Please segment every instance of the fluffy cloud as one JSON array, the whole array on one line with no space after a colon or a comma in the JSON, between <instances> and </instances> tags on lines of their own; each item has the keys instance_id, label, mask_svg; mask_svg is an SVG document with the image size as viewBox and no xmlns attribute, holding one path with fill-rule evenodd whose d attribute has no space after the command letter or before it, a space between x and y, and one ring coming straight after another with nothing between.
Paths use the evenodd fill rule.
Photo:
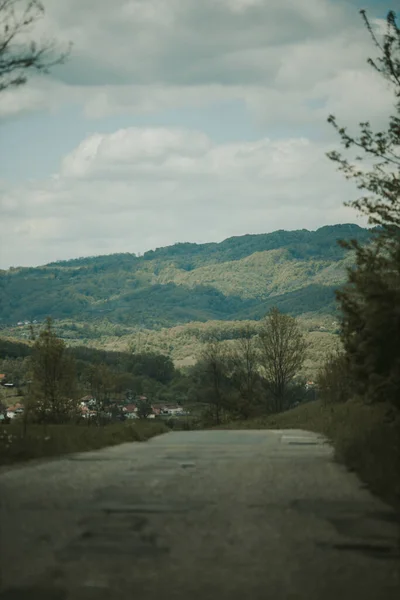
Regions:
<instances>
[{"instance_id":1,"label":"fluffy cloud","mask_svg":"<svg viewBox=\"0 0 400 600\"><path fill-rule=\"evenodd\" d=\"M232 235L279 229L312 228L331 223L356 221L356 214L343 207L343 201L357 196L357 190L337 173L325 155L337 139L325 119L332 112L341 124L350 125L366 119L381 127L386 122L393 99L387 87L365 60L376 51L352 3L336 0L116 0L53 0L47 3L45 19L39 23L36 35L55 38L62 46L70 40L75 43L68 63L53 70L51 77L33 77L26 86L0 94L0 121L41 109L53 111L66 105L79 106L89 122L82 134L82 142L62 160L57 175L45 180L12 185L0 179L0 199L2 206L2 265L39 264L59 258L122 251L136 252L178 241L216 241ZM259 140L219 144L199 130L165 128L124 128L104 135L101 120L111 115L152 114L156 123L161 112L189 107L199 114L204 107L211 107L215 114L229 103L239 102L247 108L248 115L260 130ZM383 21L373 22L380 31ZM95 127L99 133L87 136Z\"/></svg>"},{"instance_id":2,"label":"fluffy cloud","mask_svg":"<svg viewBox=\"0 0 400 600\"><path fill-rule=\"evenodd\" d=\"M153 247L183 241L216 241L232 235L281 229L313 228L329 223L353 221L355 217L351 211L342 207L343 199L355 196L356 190L339 175L324 154L329 148L323 143L301 138L225 144L215 144L201 132L169 129L146 129L130 128L107 135L96 134L86 139L63 160L59 173L49 180L8 189L3 181L2 205L4 251L2 255L3 266L14 264L38 264L58 258L122 251L142 252Z\"/></svg>"},{"instance_id":3,"label":"fluffy cloud","mask_svg":"<svg viewBox=\"0 0 400 600\"><path fill-rule=\"evenodd\" d=\"M265 123L306 123L320 119L321 113L314 106L319 105L327 112L337 111L344 119L362 111L374 75L365 60L375 49L354 6L331 0L305 0L295 3L291 0L132 0L97 0L95 14L90 0L52 0L47 6L45 19L39 23L37 34L57 39L61 47L70 40L75 44L68 63L55 69L51 80L34 79L31 86L5 94L0 103L0 116L12 115L28 109L51 108L65 103L80 102L86 115L91 118L126 112L149 112L171 107L197 106L240 97L259 120ZM377 87L374 108L376 119L387 113L389 95L382 85Z\"/></svg>"}]
</instances>

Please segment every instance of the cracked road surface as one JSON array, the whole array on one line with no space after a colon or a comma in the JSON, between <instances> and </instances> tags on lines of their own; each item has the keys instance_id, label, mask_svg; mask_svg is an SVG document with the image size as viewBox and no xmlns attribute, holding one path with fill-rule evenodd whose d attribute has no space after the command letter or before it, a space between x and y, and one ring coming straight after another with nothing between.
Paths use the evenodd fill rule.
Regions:
<instances>
[{"instance_id":1,"label":"cracked road surface","mask_svg":"<svg viewBox=\"0 0 400 600\"><path fill-rule=\"evenodd\" d=\"M399 529L393 511L369 493L355 476L333 461L331 447L318 435L302 431L229 431L172 432L143 443L133 443L0 470L1 516L0 542L1 568L0 600L129 600L135 597L144 600L253 599L362 600L395 599L400 597Z\"/></svg>"}]
</instances>

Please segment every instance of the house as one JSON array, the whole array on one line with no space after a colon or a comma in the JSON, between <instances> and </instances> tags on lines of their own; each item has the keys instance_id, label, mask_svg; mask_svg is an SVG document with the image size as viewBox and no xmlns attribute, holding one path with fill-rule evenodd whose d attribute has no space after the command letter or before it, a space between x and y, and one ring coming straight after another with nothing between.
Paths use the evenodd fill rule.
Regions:
<instances>
[{"instance_id":1,"label":"house","mask_svg":"<svg viewBox=\"0 0 400 600\"><path fill-rule=\"evenodd\" d=\"M137 409L136 405L132 404L128 404L128 405L124 407L124 413L128 419L133 419L138 418L137 413Z\"/></svg>"},{"instance_id":2,"label":"house","mask_svg":"<svg viewBox=\"0 0 400 600\"><path fill-rule=\"evenodd\" d=\"M18 402L14 405L10 406L6 409L6 415L11 419L12 419L24 413L24 408L22 404Z\"/></svg>"},{"instance_id":3,"label":"house","mask_svg":"<svg viewBox=\"0 0 400 600\"><path fill-rule=\"evenodd\" d=\"M89 413L89 408L83 403L81 403L80 407L81 413L84 418L87 418Z\"/></svg>"},{"instance_id":4,"label":"house","mask_svg":"<svg viewBox=\"0 0 400 600\"><path fill-rule=\"evenodd\" d=\"M138 413L137 415L138 410L137 406L133 404L127 404L123 409L124 414L125 414L128 419L138 418ZM156 409L152 407L152 412L148 415L147 419L148 418L154 419L158 413Z\"/></svg>"},{"instance_id":5,"label":"house","mask_svg":"<svg viewBox=\"0 0 400 600\"><path fill-rule=\"evenodd\" d=\"M171 405L167 406L165 405L160 409L160 414L163 415L178 416L184 414L185 412L182 407L175 405Z\"/></svg>"},{"instance_id":6,"label":"house","mask_svg":"<svg viewBox=\"0 0 400 600\"><path fill-rule=\"evenodd\" d=\"M20 413L21 409L23 412L23 404L19 402L18 402L13 405L8 407L8 410L12 410L14 411L18 410Z\"/></svg>"},{"instance_id":7,"label":"house","mask_svg":"<svg viewBox=\"0 0 400 600\"><path fill-rule=\"evenodd\" d=\"M82 397L80 401L86 405L91 405L96 402L96 399L91 395L87 395L83 397Z\"/></svg>"},{"instance_id":8,"label":"house","mask_svg":"<svg viewBox=\"0 0 400 600\"><path fill-rule=\"evenodd\" d=\"M90 395L87 395L80 399L81 406L95 406L96 404L96 399Z\"/></svg>"}]
</instances>

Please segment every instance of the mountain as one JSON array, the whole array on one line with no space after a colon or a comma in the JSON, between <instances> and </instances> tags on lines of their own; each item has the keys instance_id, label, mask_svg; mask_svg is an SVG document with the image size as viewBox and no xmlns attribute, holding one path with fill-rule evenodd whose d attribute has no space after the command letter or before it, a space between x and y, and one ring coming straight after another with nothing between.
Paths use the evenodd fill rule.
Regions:
<instances>
[{"instance_id":1,"label":"mountain","mask_svg":"<svg viewBox=\"0 0 400 600\"><path fill-rule=\"evenodd\" d=\"M85 323L106 321L113 325L149 328L169 327L193 321L203 322L211 320L226 321L261 318L274 305L293 315L334 313L334 291L345 279L346 267L352 264L352 255L337 244L338 239L356 239L360 242L367 242L371 236L371 231L352 224L321 227L317 230L277 231L269 234L247 235L229 238L220 243L195 244L181 243L147 252L142 256L126 253L61 261L34 268L14 268L0 272L0 324L5 328L22 321L41 321L50 314L54 319Z\"/></svg>"}]
</instances>

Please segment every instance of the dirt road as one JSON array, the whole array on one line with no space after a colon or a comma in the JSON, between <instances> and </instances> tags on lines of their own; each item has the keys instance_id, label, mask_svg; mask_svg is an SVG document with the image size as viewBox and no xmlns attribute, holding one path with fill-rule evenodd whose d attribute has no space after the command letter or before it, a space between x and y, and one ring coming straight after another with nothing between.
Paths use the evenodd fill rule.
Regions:
<instances>
[{"instance_id":1,"label":"dirt road","mask_svg":"<svg viewBox=\"0 0 400 600\"><path fill-rule=\"evenodd\" d=\"M0 471L1 515L0 541L1 571L0 599L130 600L134 598L144 600L253 599L362 600L395 599L400 597L398 524L392 511L366 491L355 476L333 461L331 447L315 434L299 431L200 431L168 433L144 443L133 443Z\"/></svg>"}]
</instances>

